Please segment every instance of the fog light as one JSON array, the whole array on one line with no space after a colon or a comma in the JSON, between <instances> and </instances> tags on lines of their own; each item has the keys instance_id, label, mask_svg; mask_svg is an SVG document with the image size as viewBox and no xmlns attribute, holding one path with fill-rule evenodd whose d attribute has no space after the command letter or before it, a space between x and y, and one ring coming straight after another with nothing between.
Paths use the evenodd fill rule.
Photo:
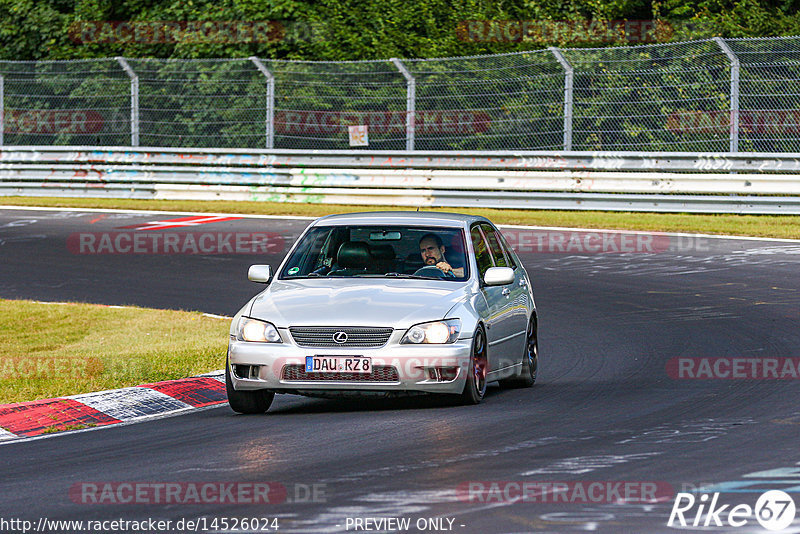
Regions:
<instances>
[{"instance_id":1,"label":"fog light","mask_svg":"<svg viewBox=\"0 0 800 534\"><path fill-rule=\"evenodd\" d=\"M239 379L259 379L260 371L260 366L256 365L247 365L235 364L232 365L233 371L234 376Z\"/></svg>"},{"instance_id":2,"label":"fog light","mask_svg":"<svg viewBox=\"0 0 800 534\"><path fill-rule=\"evenodd\" d=\"M431 367L427 368L427 372L429 380L434 380L438 382L449 382L455 380L458 374L459 367Z\"/></svg>"},{"instance_id":3,"label":"fog light","mask_svg":"<svg viewBox=\"0 0 800 534\"><path fill-rule=\"evenodd\" d=\"M443 381L451 381L455 380L458 374L459 368L457 367L441 367L441 376Z\"/></svg>"},{"instance_id":4,"label":"fog light","mask_svg":"<svg viewBox=\"0 0 800 534\"><path fill-rule=\"evenodd\" d=\"M236 378L241 379L248 378L250 371L250 366L246 365L242 365L234 364L232 367L233 373Z\"/></svg>"}]
</instances>

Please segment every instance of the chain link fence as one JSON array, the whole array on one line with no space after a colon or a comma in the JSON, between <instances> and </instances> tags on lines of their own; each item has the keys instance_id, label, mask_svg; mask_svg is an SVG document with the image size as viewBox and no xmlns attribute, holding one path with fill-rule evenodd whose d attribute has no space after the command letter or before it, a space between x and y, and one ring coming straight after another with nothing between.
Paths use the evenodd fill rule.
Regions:
<instances>
[{"instance_id":1,"label":"chain link fence","mask_svg":"<svg viewBox=\"0 0 800 534\"><path fill-rule=\"evenodd\" d=\"M367 144L356 147L365 150L576 150L728 152L800 152L800 37L749 39L715 39L631 47L551 49L508 54L453 58L346 62L307 62L258 59L171 60L122 58L52 62L0 62L0 96L3 113L1 145L51 145L327 149L351 149L350 126L366 126Z\"/></svg>"}]
</instances>

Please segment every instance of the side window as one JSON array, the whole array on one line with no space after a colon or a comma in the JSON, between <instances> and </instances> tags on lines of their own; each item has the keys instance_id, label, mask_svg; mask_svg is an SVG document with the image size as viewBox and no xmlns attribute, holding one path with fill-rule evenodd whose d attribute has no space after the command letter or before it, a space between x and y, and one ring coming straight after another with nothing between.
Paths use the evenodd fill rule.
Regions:
<instances>
[{"instance_id":1,"label":"side window","mask_svg":"<svg viewBox=\"0 0 800 534\"><path fill-rule=\"evenodd\" d=\"M331 268L335 263L338 250L341 244L349 240L349 231L345 228L334 228L328 231L327 236L320 236L325 238L324 244L315 244L314 248L321 251L312 270L317 270L323 268Z\"/></svg>"},{"instance_id":2,"label":"side window","mask_svg":"<svg viewBox=\"0 0 800 534\"><path fill-rule=\"evenodd\" d=\"M510 266L505 253L497 237L493 228L487 225L481 225L481 229L486 237L490 249L495 261L495 266L500 267L506 267Z\"/></svg>"},{"instance_id":3,"label":"side window","mask_svg":"<svg viewBox=\"0 0 800 534\"><path fill-rule=\"evenodd\" d=\"M516 255L514 250L509 246L508 242L502 232L498 230L496 234L504 251L506 252L506 256L509 263L509 267L516 269L517 267L518 258L515 260Z\"/></svg>"},{"instance_id":4,"label":"side window","mask_svg":"<svg viewBox=\"0 0 800 534\"><path fill-rule=\"evenodd\" d=\"M492 258L485 240L478 226L473 226L470 232L471 239L476 257L479 277L482 279L488 269L493 266Z\"/></svg>"}]
</instances>

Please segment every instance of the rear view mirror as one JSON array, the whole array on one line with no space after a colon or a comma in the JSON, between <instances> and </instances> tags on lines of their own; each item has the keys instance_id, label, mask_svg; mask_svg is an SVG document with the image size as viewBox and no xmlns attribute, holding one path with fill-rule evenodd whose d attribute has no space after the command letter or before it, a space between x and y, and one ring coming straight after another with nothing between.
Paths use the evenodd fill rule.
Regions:
<instances>
[{"instance_id":1,"label":"rear view mirror","mask_svg":"<svg viewBox=\"0 0 800 534\"><path fill-rule=\"evenodd\" d=\"M390 241L397 241L401 239L401 233L398 231L382 231L378 232L370 232L370 241L381 241L385 240Z\"/></svg>"},{"instance_id":2,"label":"rear view mirror","mask_svg":"<svg viewBox=\"0 0 800 534\"><path fill-rule=\"evenodd\" d=\"M270 265L250 265L248 272L248 279L253 282L260 283L268 283L271 277L271 272Z\"/></svg>"},{"instance_id":3,"label":"rear view mirror","mask_svg":"<svg viewBox=\"0 0 800 534\"><path fill-rule=\"evenodd\" d=\"M515 279L514 270L508 267L492 267L487 270L484 276L484 283L488 286L510 285Z\"/></svg>"}]
</instances>

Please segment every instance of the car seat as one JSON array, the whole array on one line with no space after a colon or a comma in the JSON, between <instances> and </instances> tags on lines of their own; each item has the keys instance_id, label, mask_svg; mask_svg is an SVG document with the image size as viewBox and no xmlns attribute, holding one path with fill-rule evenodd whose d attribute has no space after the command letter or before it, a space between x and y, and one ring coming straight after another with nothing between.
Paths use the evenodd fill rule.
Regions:
<instances>
[{"instance_id":1,"label":"car seat","mask_svg":"<svg viewBox=\"0 0 800 534\"><path fill-rule=\"evenodd\" d=\"M357 274L362 274L375 271L375 263L367 243L359 241L349 241L342 244L337 253L336 266L327 274L337 276L345 276Z\"/></svg>"}]
</instances>

